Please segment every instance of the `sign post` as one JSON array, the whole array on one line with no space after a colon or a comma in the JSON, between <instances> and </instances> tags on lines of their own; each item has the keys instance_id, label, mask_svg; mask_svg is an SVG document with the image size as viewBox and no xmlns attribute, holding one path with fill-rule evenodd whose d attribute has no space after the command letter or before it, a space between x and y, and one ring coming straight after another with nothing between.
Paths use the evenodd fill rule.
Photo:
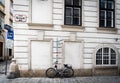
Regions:
<instances>
[{"instance_id":1,"label":"sign post","mask_svg":"<svg viewBox=\"0 0 120 83\"><path fill-rule=\"evenodd\" d=\"M14 36L14 32L11 26L10 26L6 24L5 25L4 27L7 31L7 35L6 46L7 50L6 63L5 74L7 74L7 62L9 54L9 49L12 48L13 48L13 44Z\"/></svg>"}]
</instances>

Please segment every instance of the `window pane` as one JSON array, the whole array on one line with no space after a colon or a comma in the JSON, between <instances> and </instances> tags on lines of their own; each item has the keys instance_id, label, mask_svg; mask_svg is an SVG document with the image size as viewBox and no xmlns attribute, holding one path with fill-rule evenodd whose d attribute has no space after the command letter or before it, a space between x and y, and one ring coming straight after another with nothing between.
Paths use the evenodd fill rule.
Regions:
<instances>
[{"instance_id":1,"label":"window pane","mask_svg":"<svg viewBox=\"0 0 120 83\"><path fill-rule=\"evenodd\" d=\"M80 8L74 8L74 17L79 17L80 15Z\"/></svg>"},{"instance_id":2,"label":"window pane","mask_svg":"<svg viewBox=\"0 0 120 83\"><path fill-rule=\"evenodd\" d=\"M0 2L4 5L5 4L5 0L0 0Z\"/></svg>"},{"instance_id":3,"label":"window pane","mask_svg":"<svg viewBox=\"0 0 120 83\"><path fill-rule=\"evenodd\" d=\"M109 52L109 48L103 48L103 52L105 56L107 53L107 56Z\"/></svg>"},{"instance_id":4,"label":"window pane","mask_svg":"<svg viewBox=\"0 0 120 83\"><path fill-rule=\"evenodd\" d=\"M106 1L104 0L100 0L100 7L102 8L106 8Z\"/></svg>"},{"instance_id":5,"label":"window pane","mask_svg":"<svg viewBox=\"0 0 120 83\"><path fill-rule=\"evenodd\" d=\"M107 20L107 27L112 27L112 24L111 20Z\"/></svg>"},{"instance_id":6,"label":"window pane","mask_svg":"<svg viewBox=\"0 0 120 83\"><path fill-rule=\"evenodd\" d=\"M98 50L96 54L96 64L98 65L102 64L102 48Z\"/></svg>"},{"instance_id":7,"label":"window pane","mask_svg":"<svg viewBox=\"0 0 120 83\"><path fill-rule=\"evenodd\" d=\"M105 27L105 20L100 20L100 27Z\"/></svg>"},{"instance_id":8,"label":"window pane","mask_svg":"<svg viewBox=\"0 0 120 83\"><path fill-rule=\"evenodd\" d=\"M73 25L79 25L79 18L73 18Z\"/></svg>"},{"instance_id":9,"label":"window pane","mask_svg":"<svg viewBox=\"0 0 120 83\"><path fill-rule=\"evenodd\" d=\"M109 60L103 60L103 64L109 64Z\"/></svg>"},{"instance_id":10,"label":"window pane","mask_svg":"<svg viewBox=\"0 0 120 83\"><path fill-rule=\"evenodd\" d=\"M80 0L73 0L74 5L76 6L80 6Z\"/></svg>"},{"instance_id":11,"label":"window pane","mask_svg":"<svg viewBox=\"0 0 120 83\"><path fill-rule=\"evenodd\" d=\"M73 5L73 0L64 0L66 1L66 5Z\"/></svg>"},{"instance_id":12,"label":"window pane","mask_svg":"<svg viewBox=\"0 0 120 83\"><path fill-rule=\"evenodd\" d=\"M66 22L64 23L68 24L72 24L72 20L71 17L66 17Z\"/></svg>"},{"instance_id":13,"label":"window pane","mask_svg":"<svg viewBox=\"0 0 120 83\"><path fill-rule=\"evenodd\" d=\"M108 9L114 9L114 2L112 1L108 1L107 6Z\"/></svg>"},{"instance_id":14,"label":"window pane","mask_svg":"<svg viewBox=\"0 0 120 83\"><path fill-rule=\"evenodd\" d=\"M96 60L96 64L98 65L102 64L102 60Z\"/></svg>"},{"instance_id":15,"label":"window pane","mask_svg":"<svg viewBox=\"0 0 120 83\"><path fill-rule=\"evenodd\" d=\"M66 16L72 16L72 8L68 7L66 9Z\"/></svg>"},{"instance_id":16,"label":"window pane","mask_svg":"<svg viewBox=\"0 0 120 83\"><path fill-rule=\"evenodd\" d=\"M114 50L112 48L110 52L111 52L111 64L116 64L116 54Z\"/></svg>"},{"instance_id":17,"label":"window pane","mask_svg":"<svg viewBox=\"0 0 120 83\"><path fill-rule=\"evenodd\" d=\"M116 60L111 60L111 64L116 64Z\"/></svg>"},{"instance_id":18,"label":"window pane","mask_svg":"<svg viewBox=\"0 0 120 83\"><path fill-rule=\"evenodd\" d=\"M112 11L108 11L107 14L107 19L112 20L113 16L113 12Z\"/></svg>"},{"instance_id":19,"label":"window pane","mask_svg":"<svg viewBox=\"0 0 120 83\"><path fill-rule=\"evenodd\" d=\"M104 20L105 18L105 11L100 11L100 19Z\"/></svg>"},{"instance_id":20,"label":"window pane","mask_svg":"<svg viewBox=\"0 0 120 83\"><path fill-rule=\"evenodd\" d=\"M109 64L109 48L103 48L103 64Z\"/></svg>"}]
</instances>

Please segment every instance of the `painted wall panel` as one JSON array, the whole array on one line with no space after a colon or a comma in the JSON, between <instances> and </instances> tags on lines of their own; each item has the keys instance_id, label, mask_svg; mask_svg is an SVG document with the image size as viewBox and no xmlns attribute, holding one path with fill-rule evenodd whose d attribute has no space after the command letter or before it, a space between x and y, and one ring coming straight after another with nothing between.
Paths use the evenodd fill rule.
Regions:
<instances>
[{"instance_id":1,"label":"painted wall panel","mask_svg":"<svg viewBox=\"0 0 120 83\"><path fill-rule=\"evenodd\" d=\"M98 13L97 15L97 12L86 11L82 13L84 13L84 16L96 17L97 17Z\"/></svg>"},{"instance_id":2,"label":"painted wall panel","mask_svg":"<svg viewBox=\"0 0 120 83\"><path fill-rule=\"evenodd\" d=\"M63 10L61 9L53 9L53 13L60 14L64 13L63 12Z\"/></svg>"},{"instance_id":3,"label":"painted wall panel","mask_svg":"<svg viewBox=\"0 0 120 83\"><path fill-rule=\"evenodd\" d=\"M17 59L22 58L28 58L28 53L14 53L15 56L13 56Z\"/></svg>"},{"instance_id":4,"label":"painted wall panel","mask_svg":"<svg viewBox=\"0 0 120 83\"><path fill-rule=\"evenodd\" d=\"M91 64L84 64L84 69L92 69L93 65Z\"/></svg>"},{"instance_id":5,"label":"painted wall panel","mask_svg":"<svg viewBox=\"0 0 120 83\"><path fill-rule=\"evenodd\" d=\"M13 7L16 12L16 10L19 11L17 10L22 11L29 11L29 7L27 6L23 6L17 5Z\"/></svg>"},{"instance_id":6,"label":"painted wall panel","mask_svg":"<svg viewBox=\"0 0 120 83\"><path fill-rule=\"evenodd\" d=\"M82 48L81 43L67 42L65 42L65 49L64 47L65 51L65 55L64 53L65 57L65 64L71 64L74 69L78 69L81 68L81 62L82 52Z\"/></svg>"},{"instance_id":7,"label":"painted wall panel","mask_svg":"<svg viewBox=\"0 0 120 83\"><path fill-rule=\"evenodd\" d=\"M35 23L40 23L43 24L41 23L46 24L52 24L52 0L43 1L39 0L32 0L32 22ZM41 11L42 9L42 13Z\"/></svg>"},{"instance_id":8,"label":"painted wall panel","mask_svg":"<svg viewBox=\"0 0 120 83\"><path fill-rule=\"evenodd\" d=\"M16 34L27 35L31 35L29 34L33 35L37 35L38 33L38 31L34 30L28 30L20 29L22 30L18 29L14 29L14 33Z\"/></svg>"},{"instance_id":9,"label":"painted wall panel","mask_svg":"<svg viewBox=\"0 0 120 83\"><path fill-rule=\"evenodd\" d=\"M88 6L84 6L84 10L87 11L97 11L98 10L97 7L90 6L92 7Z\"/></svg>"},{"instance_id":10,"label":"painted wall panel","mask_svg":"<svg viewBox=\"0 0 120 83\"><path fill-rule=\"evenodd\" d=\"M28 41L14 41L14 46L17 47L18 46L23 47L28 46Z\"/></svg>"},{"instance_id":11,"label":"painted wall panel","mask_svg":"<svg viewBox=\"0 0 120 83\"><path fill-rule=\"evenodd\" d=\"M97 4L97 0L95 1L84 1L84 5L87 6L95 6L96 8Z\"/></svg>"},{"instance_id":12,"label":"painted wall panel","mask_svg":"<svg viewBox=\"0 0 120 83\"><path fill-rule=\"evenodd\" d=\"M53 2L62 3L63 0L53 0Z\"/></svg>"},{"instance_id":13,"label":"painted wall panel","mask_svg":"<svg viewBox=\"0 0 120 83\"><path fill-rule=\"evenodd\" d=\"M31 68L34 69L48 69L46 68L51 67L51 62L52 64L51 59L50 45L50 42L45 42L41 41L43 42L39 41L31 41Z\"/></svg>"},{"instance_id":14,"label":"painted wall panel","mask_svg":"<svg viewBox=\"0 0 120 83\"><path fill-rule=\"evenodd\" d=\"M27 52L28 52L28 47L14 47L14 52L22 52L20 53L24 52L22 53Z\"/></svg>"},{"instance_id":15,"label":"painted wall panel","mask_svg":"<svg viewBox=\"0 0 120 83\"><path fill-rule=\"evenodd\" d=\"M63 6L63 4L58 3L54 3L53 6L55 8L62 8Z\"/></svg>"},{"instance_id":16,"label":"painted wall panel","mask_svg":"<svg viewBox=\"0 0 120 83\"><path fill-rule=\"evenodd\" d=\"M14 0L14 4L25 5L29 5L29 0Z\"/></svg>"}]
</instances>

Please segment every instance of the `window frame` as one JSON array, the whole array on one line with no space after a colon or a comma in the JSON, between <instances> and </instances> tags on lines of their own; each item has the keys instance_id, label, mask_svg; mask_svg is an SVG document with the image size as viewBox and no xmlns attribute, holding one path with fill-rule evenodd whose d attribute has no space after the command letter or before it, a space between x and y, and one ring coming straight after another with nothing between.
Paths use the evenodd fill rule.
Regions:
<instances>
[{"instance_id":1,"label":"window frame","mask_svg":"<svg viewBox=\"0 0 120 83\"><path fill-rule=\"evenodd\" d=\"M64 0L64 25L75 26L82 26L82 0L79 0L80 6L76 6L74 5L74 1L72 0L73 4L72 6L68 5L66 5L66 0ZM67 24L66 21L66 8L68 7L72 7L73 11L72 12L73 15L71 15L72 19L74 19L74 8L76 8L80 9L79 15L81 15L77 18L79 18L79 24L76 24L72 23L75 21L71 21L73 22L70 24Z\"/></svg>"},{"instance_id":2,"label":"window frame","mask_svg":"<svg viewBox=\"0 0 120 83\"><path fill-rule=\"evenodd\" d=\"M110 47L102 47L98 49L97 50L95 54L95 62L96 66L117 66L118 62L117 64L117 54L116 50ZM103 50L104 48L108 48L109 50L109 52L108 57L109 55L108 60L109 64L105 64L103 63L104 61L103 57L104 55ZM102 58L102 64L97 64L97 57L96 59L97 53L101 48L102 50L102 54L101 52L102 56L101 54ZM111 60L114 60L112 59L111 58L112 54L111 56L112 52L111 51L112 49L115 53L115 58L116 56L115 61L116 59L115 64L111 64ZM100 60L100 59L99 58L99 60Z\"/></svg>"},{"instance_id":3,"label":"window frame","mask_svg":"<svg viewBox=\"0 0 120 83\"><path fill-rule=\"evenodd\" d=\"M101 0L99 0L99 27L102 28L100 27L105 28L115 28L115 0L112 1L114 6L113 5L113 9L110 9L106 7L106 8L101 8ZM111 25L113 24L113 26L111 26L107 26L107 21L110 21L106 18L108 18L107 12L113 12L113 15L110 15L114 17L113 18L111 17L112 18L111 21ZM107 14L103 15L107 17L103 19L106 21L104 22L104 26L101 26L100 21L101 23L101 11L105 11L106 13ZM106 4L107 7L108 1L109 0L104 0L106 1L105 5ZM113 22L112 23L112 21L113 21Z\"/></svg>"}]
</instances>

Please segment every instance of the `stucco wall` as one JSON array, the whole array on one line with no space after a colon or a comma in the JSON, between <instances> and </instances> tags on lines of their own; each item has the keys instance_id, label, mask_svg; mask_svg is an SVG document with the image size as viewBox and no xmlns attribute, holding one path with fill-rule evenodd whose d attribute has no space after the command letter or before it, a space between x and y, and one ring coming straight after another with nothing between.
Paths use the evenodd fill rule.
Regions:
<instances>
[{"instance_id":1,"label":"stucco wall","mask_svg":"<svg viewBox=\"0 0 120 83\"><path fill-rule=\"evenodd\" d=\"M84 55L80 58L82 58L81 65L82 63L82 69L91 69L95 66L95 51L97 48L97 46L105 44L111 45L115 47L116 49L114 50L118 51L117 55L120 56L120 14L119 9L120 11L120 0L116 0L116 4L115 11L116 9L115 28L117 29L108 29L102 30L98 29L99 27L99 1L97 0L82 0L82 26L78 27L71 26L65 26L64 23L64 0L44 0L46 1L38 0L34 0L33 4L38 2L40 4L44 3L44 4L40 9L44 6L45 6L45 10L44 12L44 8L41 10L36 9L38 8L33 8L35 5L32 6L31 0L14 0L14 15L17 14L27 15L27 21L25 22L15 22L15 19L14 22L15 37L14 46L14 55L19 65L20 69L29 69L29 64L30 66L29 59L30 55L29 46L30 48L29 40L32 39L40 40L53 39L53 51L55 48L55 42L56 38L64 40L73 41L81 40L83 41L82 46L83 44L82 51L83 49L82 55ZM45 20L46 16L44 16L44 13L47 12L47 14L45 14L49 16L47 20ZM52 55L55 56L55 52L51 51ZM117 37L119 40L115 41ZM31 11L35 11L33 12L31 14ZM37 3L36 6L37 7L38 7ZM51 12L48 13L48 10L49 11ZM36 13L38 14L40 15L36 15ZM70 35L73 34L74 36ZM64 58L65 57L61 58L64 59ZM54 59L53 62L54 64Z\"/></svg>"}]
</instances>

